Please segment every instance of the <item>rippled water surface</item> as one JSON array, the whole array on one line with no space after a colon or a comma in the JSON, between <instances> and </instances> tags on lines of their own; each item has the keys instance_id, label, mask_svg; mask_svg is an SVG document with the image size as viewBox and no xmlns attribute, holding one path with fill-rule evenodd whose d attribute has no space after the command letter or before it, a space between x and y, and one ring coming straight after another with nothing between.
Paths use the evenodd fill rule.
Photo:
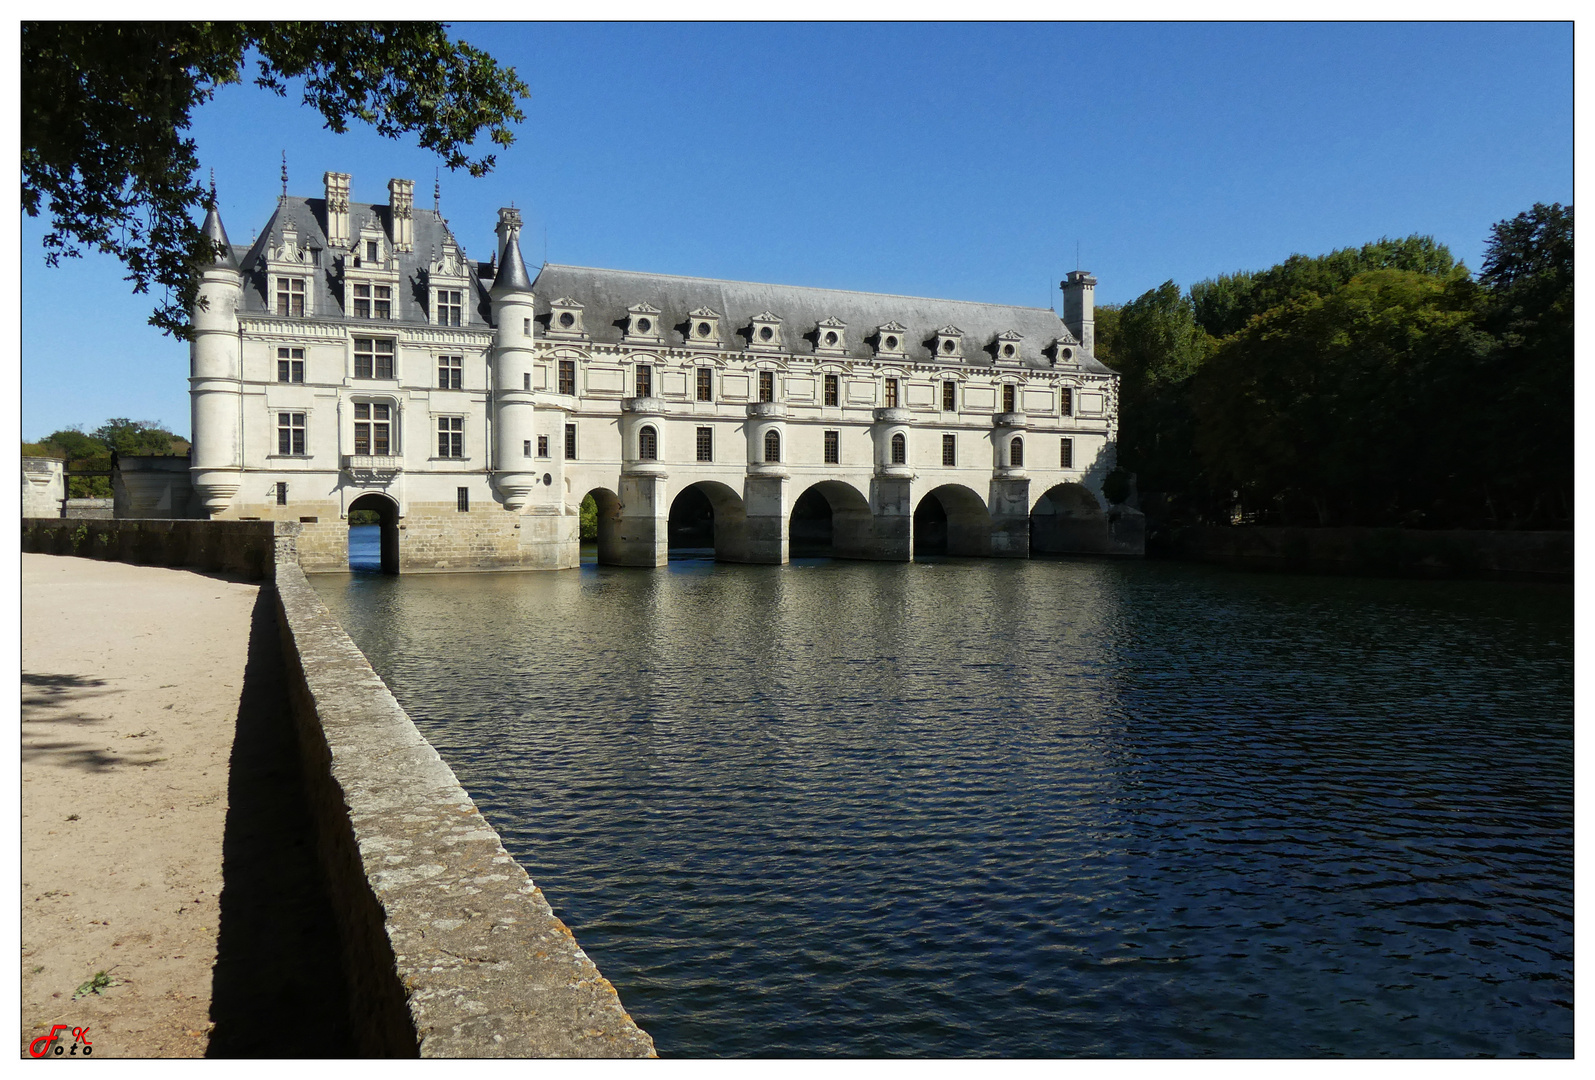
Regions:
<instances>
[{"instance_id":1,"label":"rippled water surface","mask_svg":"<svg viewBox=\"0 0 1595 1080\"><path fill-rule=\"evenodd\" d=\"M780 568L679 561L657 571L588 567L565 573L313 578L331 607L666 1055L1566 1055L1572 1053L1572 598L1570 588L1249 575L1159 562L957 560L913 565L811 561Z\"/></svg>"}]
</instances>

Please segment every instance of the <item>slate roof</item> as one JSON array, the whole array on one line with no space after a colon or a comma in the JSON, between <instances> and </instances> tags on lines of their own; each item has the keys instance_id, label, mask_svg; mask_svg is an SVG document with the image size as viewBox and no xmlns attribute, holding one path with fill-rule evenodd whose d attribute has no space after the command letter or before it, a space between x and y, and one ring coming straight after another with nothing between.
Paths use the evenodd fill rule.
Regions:
<instances>
[{"instance_id":1,"label":"slate roof","mask_svg":"<svg viewBox=\"0 0 1595 1080\"><path fill-rule=\"evenodd\" d=\"M736 350L747 346L752 320L769 311L781 317L782 350L799 355L816 355L817 325L832 316L846 323L845 359L874 360L876 328L894 322L901 324L909 362L932 363L937 331L950 324L963 331L963 360L936 359L949 366L992 366L996 363L995 340L1007 330L1022 335L1020 360L1030 367L1073 367L1096 373L1113 373L1082 349L1054 311L1040 308L710 279L547 264L534 281L537 317L547 331L552 298L569 297L581 302L587 339L601 343L621 343L630 306L643 302L659 307L667 346L684 346L689 312L706 307L721 315L721 343ZM1055 351L1060 344L1072 348L1073 360L1062 360Z\"/></svg>"},{"instance_id":2,"label":"slate roof","mask_svg":"<svg viewBox=\"0 0 1595 1080\"><path fill-rule=\"evenodd\" d=\"M288 197L281 200L260 236L246 250L232 244L233 253L244 273L243 313L265 314L270 312L265 258L268 248L281 245L283 227L290 219L298 230L300 247L319 251L320 272L314 274L312 306L313 319L344 318L337 273L336 252L329 250L325 226L326 204L323 198ZM398 252L399 282L393 320L372 320L377 325L395 322L428 323L424 272L441 252L443 241L453 235L445 220L436 211L416 207L412 212L414 245L410 252ZM486 291L477 275L477 262L464 258L471 279L469 288L474 301L467 303L465 326L483 328L489 323ZM388 205L350 202L350 235L358 239L359 229L369 214L391 236Z\"/></svg>"}]
</instances>

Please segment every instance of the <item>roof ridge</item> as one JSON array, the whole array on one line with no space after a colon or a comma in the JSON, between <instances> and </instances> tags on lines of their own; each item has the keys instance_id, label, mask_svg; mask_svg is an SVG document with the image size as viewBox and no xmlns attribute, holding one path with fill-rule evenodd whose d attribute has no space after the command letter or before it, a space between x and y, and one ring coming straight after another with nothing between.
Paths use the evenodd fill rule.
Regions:
<instances>
[{"instance_id":1,"label":"roof ridge","mask_svg":"<svg viewBox=\"0 0 1595 1080\"><path fill-rule=\"evenodd\" d=\"M595 271L602 273L737 285L757 285L780 289L793 289L816 292L839 293L922 301L940 304L946 303L985 307L1004 307L1036 312L1047 311L1059 318L1055 309L989 301L978 301L825 287L762 282L649 272L565 264L545 263L538 273L547 268Z\"/></svg>"}]
</instances>

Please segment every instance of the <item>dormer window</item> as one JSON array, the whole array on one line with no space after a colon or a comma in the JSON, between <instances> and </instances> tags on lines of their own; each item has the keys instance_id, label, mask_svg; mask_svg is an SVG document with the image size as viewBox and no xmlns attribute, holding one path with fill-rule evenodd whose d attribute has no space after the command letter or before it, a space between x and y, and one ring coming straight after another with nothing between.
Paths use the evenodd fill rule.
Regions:
<instances>
[{"instance_id":1,"label":"dormer window","mask_svg":"<svg viewBox=\"0 0 1595 1080\"><path fill-rule=\"evenodd\" d=\"M398 314L399 280L397 266L390 263L383 230L369 214L362 223L352 253L343 259L344 314L357 319L392 319Z\"/></svg>"},{"instance_id":2,"label":"dormer window","mask_svg":"<svg viewBox=\"0 0 1595 1080\"><path fill-rule=\"evenodd\" d=\"M583 311L585 306L571 297L562 297L551 302L549 336L578 337L584 335Z\"/></svg>"},{"instance_id":3,"label":"dormer window","mask_svg":"<svg viewBox=\"0 0 1595 1080\"><path fill-rule=\"evenodd\" d=\"M907 328L896 321L892 321L878 328L876 350L877 355L885 357L904 357L906 352Z\"/></svg>"},{"instance_id":4,"label":"dormer window","mask_svg":"<svg viewBox=\"0 0 1595 1080\"><path fill-rule=\"evenodd\" d=\"M625 335L626 342L651 343L661 342L660 310L647 303L639 303L629 307Z\"/></svg>"},{"instance_id":5,"label":"dormer window","mask_svg":"<svg viewBox=\"0 0 1595 1080\"><path fill-rule=\"evenodd\" d=\"M392 286L367 283L354 283L351 287L354 317L362 319L392 319Z\"/></svg>"},{"instance_id":6,"label":"dormer window","mask_svg":"<svg viewBox=\"0 0 1595 1080\"><path fill-rule=\"evenodd\" d=\"M815 349L817 353L823 354L838 355L845 353L847 347L846 338L846 324L833 316L818 323Z\"/></svg>"},{"instance_id":7,"label":"dormer window","mask_svg":"<svg viewBox=\"0 0 1595 1080\"><path fill-rule=\"evenodd\" d=\"M375 264L379 259L379 243L375 240L365 240L365 252L364 258L367 264Z\"/></svg>"},{"instance_id":8,"label":"dormer window","mask_svg":"<svg viewBox=\"0 0 1595 1080\"><path fill-rule=\"evenodd\" d=\"M782 346L780 329L782 321L780 317L769 311L764 311L751 320L749 349L764 351L779 350Z\"/></svg>"},{"instance_id":9,"label":"dormer window","mask_svg":"<svg viewBox=\"0 0 1595 1080\"><path fill-rule=\"evenodd\" d=\"M998 335L993 343L996 359L1000 362L1016 362L1020 360L1021 356L1022 335L1015 331L1009 330Z\"/></svg>"},{"instance_id":10,"label":"dormer window","mask_svg":"<svg viewBox=\"0 0 1595 1080\"><path fill-rule=\"evenodd\" d=\"M275 314L282 317L303 317L306 313L306 284L304 279L295 277L276 277L276 303Z\"/></svg>"},{"instance_id":11,"label":"dormer window","mask_svg":"<svg viewBox=\"0 0 1595 1080\"><path fill-rule=\"evenodd\" d=\"M937 331L935 348L937 356L945 358L962 358L962 331L954 325L948 325Z\"/></svg>"},{"instance_id":12,"label":"dormer window","mask_svg":"<svg viewBox=\"0 0 1595 1080\"><path fill-rule=\"evenodd\" d=\"M465 298L468 294L469 276L464 256L451 236L446 236L437 258L431 262L426 271L427 284L430 290L432 322L438 326L460 327L466 323Z\"/></svg>"},{"instance_id":13,"label":"dormer window","mask_svg":"<svg viewBox=\"0 0 1595 1080\"><path fill-rule=\"evenodd\" d=\"M311 251L300 246L298 228L291 219L283 224L280 244L275 247L268 245L265 260L269 282L268 289L273 301L272 311L279 317L304 317L313 314L310 283L315 264Z\"/></svg>"},{"instance_id":14,"label":"dormer window","mask_svg":"<svg viewBox=\"0 0 1595 1080\"><path fill-rule=\"evenodd\" d=\"M701 307L690 312L687 333L687 340L690 345L717 346L720 340L720 333L719 329L720 315L709 307Z\"/></svg>"}]
</instances>

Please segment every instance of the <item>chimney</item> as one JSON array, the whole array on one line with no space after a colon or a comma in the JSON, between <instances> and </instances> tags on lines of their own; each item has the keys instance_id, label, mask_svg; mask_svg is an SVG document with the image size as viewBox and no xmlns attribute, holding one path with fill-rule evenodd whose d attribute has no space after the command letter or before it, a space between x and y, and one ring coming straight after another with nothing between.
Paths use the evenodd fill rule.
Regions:
<instances>
[{"instance_id":1,"label":"chimney","mask_svg":"<svg viewBox=\"0 0 1595 1080\"><path fill-rule=\"evenodd\" d=\"M1068 273L1066 279L1059 284L1063 294L1063 321L1087 352L1094 353L1094 289L1097 279L1088 272L1076 270Z\"/></svg>"},{"instance_id":2,"label":"chimney","mask_svg":"<svg viewBox=\"0 0 1595 1080\"><path fill-rule=\"evenodd\" d=\"M396 250L406 252L412 250L414 242L413 233L413 181L402 179L390 179L388 186L389 191L392 226L391 240Z\"/></svg>"},{"instance_id":3,"label":"chimney","mask_svg":"<svg viewBox=\"0 0 1595 1080\"><path fill-rule=\"evenodd\" d=\"M334 248L348 248L350 243L350 212L349 208L350 174L329 171L324 174L328 245Z\"/></svg>"},{"instance_id":4,"label":"chimney","mask_svg":"<svg viewBox=\"0 0 1595 1080\"><path fill-rule=\"evenodd\" d=\"M499 219L495 231L498 238L496 257L497 266L503 267L506 247L517 240L522 226L522 218L520 212L515 207L499 208Z\"/></svg>"}]
</instances>

